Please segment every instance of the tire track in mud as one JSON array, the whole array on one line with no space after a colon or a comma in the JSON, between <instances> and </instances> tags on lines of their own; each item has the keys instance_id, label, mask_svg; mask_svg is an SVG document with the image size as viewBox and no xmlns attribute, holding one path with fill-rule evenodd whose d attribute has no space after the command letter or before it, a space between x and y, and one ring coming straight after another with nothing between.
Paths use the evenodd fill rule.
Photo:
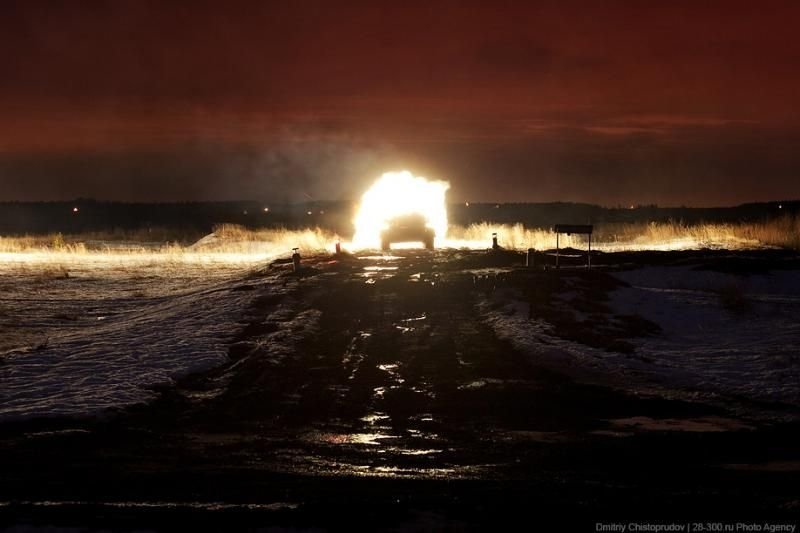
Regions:
<instances>
[{"instance_id":1,"label":"tire track in mud","mask_svg":"<svg viewBox=\"0 0 800 533\"><path fill-rule=\"evenodd\" d=\"M573 439L577 433L601 426L585 404L587 394L618 402L613 392L577 386L557 374L537 367L497 338L475 310L475 290L471 274L463 271L443 271L435 256L408 254L402 257L351 258L312 269L298 279L287 273L288 290L281 294L265 295L248 313L253 318L232 350L233 363L202 378L207 381L224 381L224 388L193 411L209 431L257 434L256 445L250 436L243 452L261 468L296 473L426 477L488 477L512 475L522 460L540 463L553 444Z\"/></svg>"},{"instance_id":2,"label":"tire track in mud","mask_svg":"<svg viewBox=\"0 0 800 533\"><path fill-rule=\"evenodd\" d=\"M8 483L0 490L1 500L75 501L80 508L97 501L167 502L196 501L299 505L299 517L342 516L345 524L360 512L381 518L407 509L451 509L458 516L495 516L497 510L527 515L532 504L541 509L628 510L632 505L657 511L664 501L677 502L687 509L724 509L732 503L745 509L774 508L796 483L781 473L765 474L755 486L752 472L717 468L714 464L751 462L779 442L789 452L797 448L788 431L684 434L654 433L620 437L607 420L645 415L657 418L674 415L679 404L631 397L605 388L584 385L536 365L494 334L475 307L485 288L474 285L469 261L459 262L456 252L402 253L402 257L308 258L309 269L298 277L279 265L262 274L277 278L243 313L243 329L230 348L231 361L222 367L184 379L152 404L136 407L109 421L61 420L5 430L0 465Z\"/></svg>"}]
</instances>

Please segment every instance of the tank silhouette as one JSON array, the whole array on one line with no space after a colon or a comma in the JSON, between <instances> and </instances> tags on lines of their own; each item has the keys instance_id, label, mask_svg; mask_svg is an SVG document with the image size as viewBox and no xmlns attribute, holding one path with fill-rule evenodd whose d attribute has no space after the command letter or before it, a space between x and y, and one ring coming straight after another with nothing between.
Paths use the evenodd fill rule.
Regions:
<instances>
[{"instance_id":1,"label":"tank silhouette","mask_svg":"<svg viewBox=\"0 0 800 533\"><path fill-rule=\"evenodd\" d=\"M381 232L381 246L382 250L389 250L392 243L398 243L419 242L423 244L426 249L431 250L434 248L434 237L435 235L434 230L426 226L425 218L419 214L410 214L393 218L388 221L388 227Z\"/></svg>"}]
</instances>

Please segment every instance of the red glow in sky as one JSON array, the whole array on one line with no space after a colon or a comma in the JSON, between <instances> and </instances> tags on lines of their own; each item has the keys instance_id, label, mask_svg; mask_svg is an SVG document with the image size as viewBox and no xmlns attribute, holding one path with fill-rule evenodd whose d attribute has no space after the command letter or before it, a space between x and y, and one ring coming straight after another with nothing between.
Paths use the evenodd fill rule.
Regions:
<instances>
[{"instance_id":1,"label":"red glow in sky","mask_svg":"<svg viewBox=\"0 0 800 533\"><path fill-rule=\"evenodd\" d=\"M129 200L200 199L333 199L354 196L364 183L386 170L400 168L452 182L451 199L495 201L585 201L606 204L714 205L800 197L800 115L795 103L800 90L800 42L796 37L800 8L796 2L378 2L285 2L7 1L0 6L0 199L107 198Z\"/></svg>"}]
</instances>

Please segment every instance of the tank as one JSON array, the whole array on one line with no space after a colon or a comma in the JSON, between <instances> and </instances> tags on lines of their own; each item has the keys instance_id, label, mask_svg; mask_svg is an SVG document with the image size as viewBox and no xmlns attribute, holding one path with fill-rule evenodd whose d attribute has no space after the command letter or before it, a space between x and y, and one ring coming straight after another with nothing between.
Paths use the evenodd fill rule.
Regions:
<instances>
[{"instance_id":1,"label":"tank","mask_svg":"<svg viewBox=\"0 0 800 533\"><path fill-rule=\"evenodd\" d=\"M394 218L389 221L388 227L381 232L381 248L388 251L393 243L401 243L418 242L423 244L426 249L430 250L434 249L434 237L435 235L434 230L426 226L425 218L419 214L411 214Z\"/></svg>"}]
</instances>

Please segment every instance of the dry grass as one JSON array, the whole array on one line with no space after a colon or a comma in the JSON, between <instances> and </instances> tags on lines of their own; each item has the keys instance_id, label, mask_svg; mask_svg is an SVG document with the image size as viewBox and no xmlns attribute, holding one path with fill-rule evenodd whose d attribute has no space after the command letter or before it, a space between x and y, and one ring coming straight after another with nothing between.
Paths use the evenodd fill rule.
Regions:
<instances>
[{"instance_id":1,"label":"dry grass","mask_svg":"<svg viewBox=\"0 0 800 533\"><path fill-rule=\"evenodd\" d=\"M274 255L288 253L295 247L307 252L332 251L339 236L320 227L302 230L276 229L248 229L234 224L223 224L215 227L213 233L194 242L194 236L173 230L159 229L129 232L117 231L76 235L53 234L36 236L0 237L0 253L35 253L64 257L100 253L110 253L117 256L152 256L160 260L183 261L186 257L204 254ZM735 223L690 225L679 222L608 224L596 225L592 246L606 251L647 249L726 248L735 249L774 246L800 250L800 217L788 215L756 223ZM451 226L447 238L438 245L472 248L485 248L491 245L491 234L496 232L501 246L511 249L550 249L555 247L555 235L547 228L527 228L520 224L510 225L481 223L468 226ZM585 248L587 238L582 235L561 235L558 243L563 247Z\"/></svg>"},{"instance_id":2,"label":"dry grass","mask_svg":"<svg viewBox=\"0 0 800 533\"><path fill-rule=\"evenodd\" d=\"M69 241L60 233L46 235L34 236L27 235L19 237L4 237L0 236L0 252L4 253L25 252L46 250L70 253L85 253L87 250L85 243L77 240Z\"/></svg>"},{"instance_id":3,"label":"dry grass","mask_svg":"<svg viewBox=\"0 0 800 533\"><path fill-rule=\"evenodd\" d=\"M141 242L128 241L132 234L125 234L124 239L115 241L119 236L97 233L87 234L91 239L81 240L86 236L53 234L40 236L0 237L0 272L11 271L41 279L61 279L90 266L93 270L130 272L152 270L181 272L191 269L214 271L223 265L253 265L273 257L290 254L293 247L299 247L302 252L333 251L337 236L319 228L303 230L269 229L251 230L235 225L221 225L214 228L214 232L193 243L183 244L174 241L160 242L145 241ZM152 238L152 233L141 233L140 238Z\"/></svg>"},{"instance_id":4,"label":"dry grass","mask_svg":"<svg viewBox=\"0 0 800 533\"><path fill-rule=\"evenodd\" d=\"M741 238L752 239L770 245L797 250L800 250L800 216L787 215L760 223L744 224L738 226L734 229Z\"/></svg>"},{"instance_id":5,"label":"dry grass","mask_svg":"<svg viewBox=\"0 0 800 533\"><path fill-rule=\"evenodd\" d=\"M168 252L174 252L176 248L188 247L204 235L193 230L184 230L177 228L157 228L130 230L115 229L101 232L85 232L74 235L58 233L40 235L0 236L0 253L53 251L63 253L84 253L88 251L124 251L135 252L161 250Z\"/></svg>"},{"instance_id":6,"label":"dry grass","mask_svg":"<svg viewBox=\"0 0 800 533\"><path fill-rule=\"evenodd\" d=\"M593 247L607 251L647 249L726 248L735 249L774 246L800 250L800 218L789 215L757 223L723 223L690 225L678 221L642 223L608 224L596 225L592 240ZM555 247L555 236L549 229L527 228L520 224L510 225L498 225L487 223L479 223L466 227L452 226L448 235L450 243L456 246L478 247L491 245L491 234L497 232L500 246L512 249L549 249ZM558 238L561 247L585 248L587 244L586 235L562 235Z\"/></svg>"},{"instance_id":7,"label":"dry grass","mask_svg":"<svg viewBox=\"0 0 800 533\"><path fill-rule=\"evenodd\" d=\"M213 233L193 244L190 249L196 251L236 253L267 252L289 253L295 247L305 251L332 251L339 236L327 230L319 228L311 228L303 230L291 230L282 228L274 229L258 229L252 230L235 224L223 224L215 227Z\"/></svg>"}]
</instances>

